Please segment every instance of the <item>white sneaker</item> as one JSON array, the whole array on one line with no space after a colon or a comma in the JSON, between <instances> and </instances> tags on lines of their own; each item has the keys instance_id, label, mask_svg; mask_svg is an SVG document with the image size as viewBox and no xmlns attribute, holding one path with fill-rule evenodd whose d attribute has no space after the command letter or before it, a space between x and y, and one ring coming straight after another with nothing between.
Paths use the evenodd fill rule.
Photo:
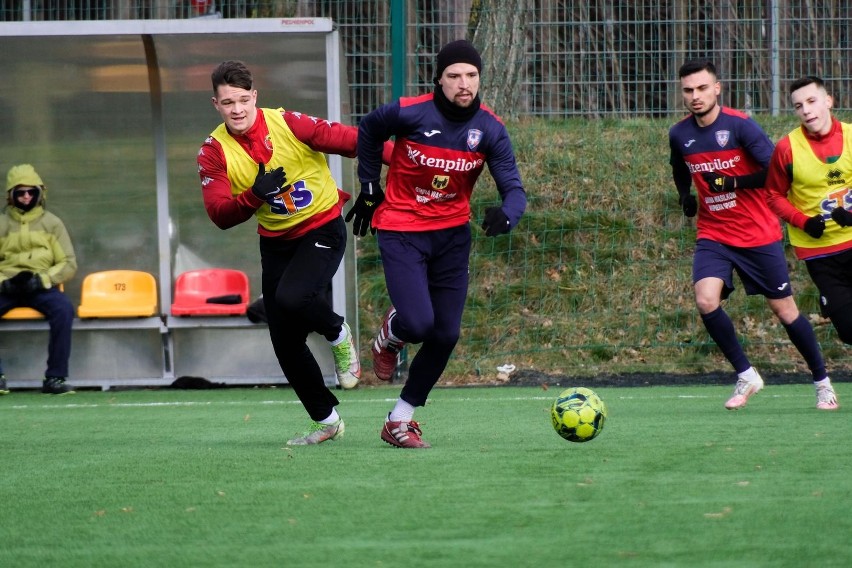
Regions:
<instances>
[{"instance_id":1,"label":"white sneaker","mask_svg":"<svg viewBox=\"0 0 852 568\"><path fill-rule=\"evenodd\" d=\"M739 378L736 384L733 395L725 404L725 408L731 410L739 409L745 407L749 398L764 388L764 382L758 373L755 370L756 380L750 380Z\"/></svg>"},{"instance_id":2,"label":"white sneaker","mask_svg":"<svg viewBox=\"0 0 852 568\"><path fill-rule=\"evenodd\" d=\"M361 369L358 352L355 346L354 339L348 324L344 323L343 327L346 337L342 342L335 346L331 347L335 363L335 369L338 381L340 385L343 389L354 389L358 384L361 373Z\"/></svg>"},{"instance_id":3,"label":"white sneaker","mask_svg":"<svg viewBox=\"0 0 852 568\"><path fill-rule=\"evenodd\" d=\"M821 385L816 387L816 397L817 399L816 408L820 410L834 410L839 409L839 404L833 388L829 382L827 385Z\"/></svg>"}]
</instances>

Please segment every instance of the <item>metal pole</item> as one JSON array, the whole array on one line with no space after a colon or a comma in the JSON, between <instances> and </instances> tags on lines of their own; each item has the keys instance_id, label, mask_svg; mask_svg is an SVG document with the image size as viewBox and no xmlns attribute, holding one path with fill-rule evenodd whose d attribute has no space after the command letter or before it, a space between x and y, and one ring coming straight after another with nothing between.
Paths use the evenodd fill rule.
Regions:
<instances>
[{"instance_id":1,"label":"metal pole","mask_svg":"<svg viewBox=\"0 0 852 568\"><path fill-rule=\"evenodd\" d=\"M406 0L391 0L391 48L392 70L392 98L395 99L405 95L407 79L406 50Z\"/></svg>"},{"instance_id":2,"label":"metal pole","mask_svg":"<svg viewBox=\"0 0 852 568\"><path fill-rule=\"evenodd\" d=\"M22 9L23 14L22 17L23 21L32 21L32 11L31 0L23 0Z\"/></svg>"},{"instance_id":3,"label":"metal pole","mask_svg":"<svg viewBox=\"0 0 852 568\"><path fill-rule=\"evenodd\" d=\"M780 59L779 48L780 44L779 37L779 4L777 0L770 0L770 63L771 85L771 116L778 116L780 109Z\"/></svg>"}]
</instances>

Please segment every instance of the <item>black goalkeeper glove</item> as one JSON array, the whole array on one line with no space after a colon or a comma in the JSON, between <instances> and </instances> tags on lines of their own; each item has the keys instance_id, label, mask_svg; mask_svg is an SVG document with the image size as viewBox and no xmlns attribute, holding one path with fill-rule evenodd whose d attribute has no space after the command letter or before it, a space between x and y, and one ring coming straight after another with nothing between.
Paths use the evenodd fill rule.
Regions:
<instances>
[{"instance_id":1,"label":"black goalkeeper glove","mask_svg":"<svg viewBox=\"0 0 852 568\"><path fill-rule=\"evenodd\" d=\"M282 192L286 177L283 166L265 173L265 164L261 162L259 165L258 172L254 184L251 188L252 193L258 198L266 202L278 195Z\"/></svg>"},{"instance_id":2,"label":"black goalkeeper glove","mask_svg":"<svg viewBox=\"0 0 852 568\"><path fill-rule=\"evenodd\" d=\"M682 208L683 212L686 217L693 217L697 214L698 206L697 200L695 196L691 194L680 195L679 203Z\"/></svg>"},{"instance_id":3,"label":"black goalkeeper glove","mask_svg":"<svg viewBox=\"0 0 852 568\"><path fill-rule=\"evenodd\" d=\"M803 229L807 234L813 238L818 239L823 235L825 228L825 223L821 215L816 215L809 218L805 223Z\"/></svg>"},{"instance_id":4,"label":"black goalkeeper glove","mask_svg":"<svg viewBox=\"0 0 852 568\"><path fill-rule=\"evenodd\" d=\"M832 218L839 226L844 227L852 226L852 212L847 211L842 207L837 207L832 211L831 216Z\"/></svg>"},{"instance_id":5,"label":"black goalkeeper glove","mask_svg":"<svg viewBox=\"0 0 852 568\"><path fill-rule=\"evenodd\" d=\"M361 190L354 204L345 217L345 222L350 222L354 216L353 229L353 235L358 236L365 236L368 230L375 235L375 229L371 227L371 223L374 212L384 199L384 193L380 186L379 182L362 182L361 186Z\"/></svg>"},{"instance_id":6,"label":"black goalkeeper glove","mask_svg":"<svg viewBox=\"0 0 852 568\"><path fill-rule=\"evenodd\" d=\"M485 230L485 236L492 237L502 234L508 233L511 228L510 223L508 218L500 207L490 207L485 210L484 219L482 223L481 228Z\"/></svg>"},{"instance_id":7,"label":"black goalkeeper glove","mask_svg":"<svg viewBox=\"0 0 852 568\"><path fill-rule=\"evenodd\" d=\"M731 192L736 190L735 178L730 176L726 176L713 172L706 172L702 174L702 176L709 186L710 191L714 193Z\"/></svg>"}]
</instances>

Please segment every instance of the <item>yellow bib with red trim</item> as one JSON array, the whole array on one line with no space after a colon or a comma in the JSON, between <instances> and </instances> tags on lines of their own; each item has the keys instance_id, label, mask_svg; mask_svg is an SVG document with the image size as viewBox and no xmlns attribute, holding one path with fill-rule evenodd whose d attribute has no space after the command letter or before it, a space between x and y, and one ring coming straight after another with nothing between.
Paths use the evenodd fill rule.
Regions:
<instances>
[{"instance_id":1,"label":"yellow bib with red trim","mask_svg":"<svg viewBox=\"0 0 852 568\"><path fill-rule=\"evenodd\" d=\"M843 228L831 221L830 214L835 207L842 206L844 196L849 194L852 181L852 124L841 123L843 135L843 149L838 159L832 163L826 163L816 156L801 128L797 128L789 134L792 156L792 166L794 174L788 198L793 205L809 217L820 214L826 222L825 232L820 239L814 239L803 231L789 224L788 229L791 245L803 248L824 248L849 241L848 231L843 233Z\"/></svg>"},{"instance_id":2,"label":"yellow bib with red trim","mask_svg":"<svg viewBox=\"0 0 852 568\"><path fill-rule=\"evenodd\" d=\"M262 109L269 131L268 141L272 144L273 154L266 168L267 172L283 166L286 176L287 189L261 206L255 214L260 225L269 231L286 231L317 214L326 211L338 203L337 185L331 174L323 154L313 150L296 138L282 117L283 109ZM210 135L220 143L224 153L232 194L237 195L250 189L254 183L258 170L258 165L228 132L223 123Z\"/></svg>"}]
</instances>

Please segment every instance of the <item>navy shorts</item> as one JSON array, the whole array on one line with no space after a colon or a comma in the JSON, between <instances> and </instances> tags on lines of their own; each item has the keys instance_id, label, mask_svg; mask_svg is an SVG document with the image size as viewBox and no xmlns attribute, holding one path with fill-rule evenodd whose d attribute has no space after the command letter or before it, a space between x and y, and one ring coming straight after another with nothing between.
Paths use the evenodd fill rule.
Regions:
<instances>
[{"instance_id":1,"label":"navy shorts","mask_svg":"<svg viewBox=\"0 0 852 568\"><path fill-rule=\"evenodd\" d=\"M693 262L693 284L704 278L715 277L724 281L722 299L727 298L734 289L733 273L735 270L742 282L747 295L762 295L770 299L778 299L791 296L793 292L789 276L787 261L781 241L758 247L743 248L726 245L707 239L699 239L696 244Z\"/></svg>"}]
</instances>

